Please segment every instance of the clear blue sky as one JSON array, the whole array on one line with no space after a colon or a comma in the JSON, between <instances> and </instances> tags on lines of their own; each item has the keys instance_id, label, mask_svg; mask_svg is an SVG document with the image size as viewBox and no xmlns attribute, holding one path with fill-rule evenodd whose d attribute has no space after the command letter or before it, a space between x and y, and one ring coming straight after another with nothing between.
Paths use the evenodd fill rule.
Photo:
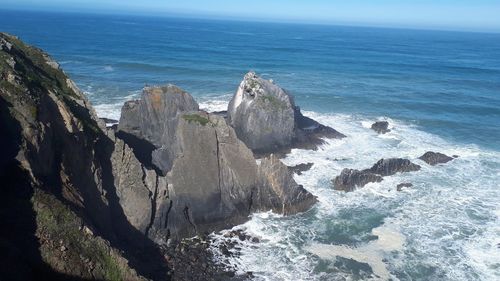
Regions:
<instances>
[{"instance_id":1,"label":"clear blue sky","mask_svg":"<svg viewBox=\"0 0 500 281\"><path fill-rule=\"evenodd\" d=\"M19 9L27 9L61 11L61 10L85 12L159 14L198 17L208 17L241 19L246 20L292 21L301 22L383 26L444 29L500 31L500 0L342 0L203 0L0 0L0 7Z\"/></svg>"}]
</instances>

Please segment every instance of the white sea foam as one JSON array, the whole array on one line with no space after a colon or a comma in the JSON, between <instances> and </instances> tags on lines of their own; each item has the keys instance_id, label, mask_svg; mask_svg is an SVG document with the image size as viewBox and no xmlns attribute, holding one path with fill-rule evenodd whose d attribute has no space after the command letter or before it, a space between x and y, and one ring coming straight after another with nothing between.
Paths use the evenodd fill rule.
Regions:
<instances>
[{"instance_id":1,"label":"white sea foam","mask_svg":"<svg viewBox=\"0 0 500 281\"><path fill-rule=\"evenodd\" d=\"M340 114L318 114L314 112L304 112L309 116L346 134L347 138L340 140L330 140L317 151L293 150L283 161L289 165L311 162L314 166L295 179L318 198L319 202L314 209L304 214L291 217L281 217L269 213L255 214L250 221L241 226L251 234L261 238L259 245L241 242L241 255L226 262L239 267L243 271L252 271L258 280L355 280L353 273L333 266L335 257L341 256L369 264L376 275L382 279L405 280L423 278L429 280L499 280L500 275L500 225L498 205L500 197L499 181L500 177L500 153L479 148L472 145L455 144L423 131L414 125L384 117L377 119L390 121L392 132L380 136L369 128L374 121L365 117ZM397 157L407 158L423 167L419 172L399 174L384 178L383 182L370 184L349 194L331 189L331 179L340 173L343 168L367 169L380 158ZM430 166L417 158L427 151L436 151L460 157L444 165ZM414 187L397 192L396 185L403 182L412 182ZM357 242L342 243L345 235ZM330 264L325 268L321 268L322 260ZM368 240L369 234L379 238ZM376 221L379 215L381 222Z\"/></svg>"},{"instance_id":2,"label":"white sea foam","mask_svg":"<svg viewBox=\"0 0 500 281\"><path fill-rule=\"evenodd\" d=\"M138 91L130 93L130 94L111 103L108 102L104 103L98 103L93 105L97 113L98 117L119 120L121 113L121 109L126 101L137 99L140 93L141 92ZM93 96L96 94L91 91L85 91L87 96ZM87 89L91 90L91 88Z\"/></svg>"}]
</instances>

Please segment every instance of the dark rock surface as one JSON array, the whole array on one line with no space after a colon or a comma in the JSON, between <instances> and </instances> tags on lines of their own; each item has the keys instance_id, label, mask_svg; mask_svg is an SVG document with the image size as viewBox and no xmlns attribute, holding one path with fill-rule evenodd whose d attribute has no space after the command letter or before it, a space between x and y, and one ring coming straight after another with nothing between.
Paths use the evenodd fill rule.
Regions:
<instances>
[{"instance_id":1,"label":"dark rock surface","mask_svg":"<svg viewBox=\"0 0 500 281\"><path fill-rule=\"evenodd\" d=\"M389 123L386 121L379 121L372 124L371 129L375 131L380 134L384 134L390 132L390 129L388 129Z\"/></svg>"},{"instance_id":2,"label":"dark rock surface","mask_svg":"<svg viewBox=\"0 0 500 281\"><path fill-rule=\"evenodd\" d=\"M393 158L388 159L381 159L369 169L362 170L346 169L343 170L340 175L333 179L334 188L338 190L352 191L357 188L360 188L371 182L381 182L385 176L390 176L400 172L411 172L420 170L421 166L411 163L408 159Z\"/></svg>"},{"instance_id":3,"label":"dark rock surface","mask_svg":"<svg viewBox=\"0 0 500 281\"><path fill-rule=\"evenodd\" d=\"M297 174L297 175L301 175L302 173L311 169L314 164L312 163L302 163L294 166L290 166L288 167L291 172Z\"/></svg>"},{"instance_id":4,"label":"dark rock surface","mask_svg":"<svg viewBox=\"0 0 500 281\"><path fill-rule=\"evenodd\" d=\"M409 172L421 170L421 166L411 163L408 159L394 158L390 158L388 159L382 159L372 166L368 171L382 176L390 176L400 172Z\"/></svg>"},{"instance_id":5,"label":"dark rock surface","mask_svg":"<svg viewBox=\"0 0 500 281\"><path fill-rule=\"evenodd\" d=\"M313 120L302 115L299 108L295 106L293 97L283 89L273 83L258 76L253 72L249 72L245 76L237 91L230 102L228 110L228 121L235 130L239 138L251 149L258 154L265 155L269 153L278 152L295 147L314 149L324 141L320 138L341 138L346 136L329 127L324 126Z\"/></svg>"},{"instance_id":6,"label":"dark rock surface","mask_svg":"<svg viewBox=\"0 0 500 281\"><path fill-rule=\"evenodd\" d=\"M1 186L0 222L2 226L0 233L0 259L5 266L0 267L0 280L7 276L19 276L21 280L46 280L87 279L108 280L115 279L138 280L164 278L167 271L166 263L162 262L160 249L127 221L118 200L111 170L110 157L115 145L104 132L104 122L98 118L87 100L75 85L49 56L40 50L26 45L15 37L0 32L0 72L1 162L0 178Z\"/></svg>"},{"instance_id":7,"label":"dark rock surface","mask_svg":"<svg viewBox=\"0 0 500 281\"><path fill-rule=\"evenodd\" d=\"M342 190L347 192L355 190L356 188L360 188L371 182L380 182L383 180L382 176L372 173L366 170L361 171L352 169L346 169L348 168L342 170L341 174L334 179L333 182L334 188L337 190Z\"/></svg>"},{"instance_id":8,"label":"dark rock surface","mask_svg":"<svg viewBox=\"0 0 500 281\"><path fill-rule=\"evenodd\" d=\"M440 164L446 163L454 159L454 158L438 152L434 152L428 151L430 152L427 152L420 157L419 158L428 164L432 166L434 166Z\"/></svg>"},{"instance_id":9,"label":"dark rock surface","mask_svg":"<svg viewBox=\"0 0 500 281\"><path fill-rule=\"evenodd\" d=\"M411 183L401 183L397 185L397 191L402 191L403 188L408 188L413 187L413 184Z\"/></svg>"},{"instance_id":10,"label":"dark rock surface","mask_svg":"<svg viewBox=\"0 0 500 281\"><path fill-rule=\"evenodd\" d=\"M276 155L270 155L269 157L262 159L258 169L258 183L259 187L252 196L253 200L252 209L261 211L270 209L285 215L290 215L306 211L314 205L317 201L316 197L304 189L303 186L297 184L287 166L282 163Z\"/></svg>"}]
</instances>

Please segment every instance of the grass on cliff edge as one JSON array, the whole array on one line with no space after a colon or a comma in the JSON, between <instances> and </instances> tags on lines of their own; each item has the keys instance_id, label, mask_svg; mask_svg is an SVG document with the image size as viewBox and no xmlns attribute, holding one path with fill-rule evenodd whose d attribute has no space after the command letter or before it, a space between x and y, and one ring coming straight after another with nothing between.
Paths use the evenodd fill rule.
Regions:
<instances>
[{"instance_id":1,"label":"grass on cliff edge","mask_svg":"<svg viewBox=\"0 0 500 281\"><path fill-rule=\"evenodd\" d=\"M45 262L51 266L57 271L69 274L73 272L86 272L89 268L89 264L85 260L93 262L95 266L92 272L92 277L107 280L123 280L126 275L123 268L120 265L112 249L108 246L104 240L96 236L85 233L82 229L83 222L76 214L54 196L45 192L37 189L32 198L33 207L36 212L37 231L37 235L40 239L41 244L40 251ZM66 249L65 251L60 251L63 244Z\"/></svg>"},{"instance_id":2,"label":"grass on cliff edge","mask_svg":"<svg viewBox=\"0 0 500 281\"><path fill-rule=\"evenodd\" d=\"M210 122L209 119L208 119L197 114L186 114L181 117L189 123L194 122L199 124L203 126L207 125Z\"/></svg>"}]
</instances>

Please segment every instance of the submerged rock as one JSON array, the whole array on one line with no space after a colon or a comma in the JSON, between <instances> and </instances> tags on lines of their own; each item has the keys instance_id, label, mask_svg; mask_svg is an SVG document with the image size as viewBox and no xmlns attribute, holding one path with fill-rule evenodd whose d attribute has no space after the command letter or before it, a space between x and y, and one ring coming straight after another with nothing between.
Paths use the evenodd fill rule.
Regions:
<instances>
[{"instance_id":1,"label":"submerged rock","mask_svg":"<svg viewBox=\"0 0 500 281\"><path fill-rule=\"evenodd\" d=\"M421 166L411 163L408 159L394 158L389 159L381 159L368 170L373 173L383 176L390 176L395 174L399 172L409 172L421 170Z\"/></svg>"},{"instance_id":2,"label":"submerged rock","mask_svg":"<svg viewBox=\"0 0 500 281\"><path fill-rule=\"evenodd\" d=\"M441 164L446 163L454 159L453 157L450 157L444 154L440 153L433 152L429 151L430 152L427 152L420 157L419 158L428 164L432 166L434 166L438 164Z\"/></svg>"},{"instance_id":3,"label":"submerged rock","mask_svg":"<svg viewBox=\"0 0 500 281\"><path fill-rule=\"evenodd\" d=\"M369 169L360 170L346 169L342 170L341 174L332 181L335 189L347 191L352 191L356 188L362 187L371 182L381 182L385 176L390 176L400 172L411 172L420 170L421 166L411 163L408 159L393 158L388 159L381 159Z\"/></svg>"},{"instance_id":4,"label":"submerged rock","mask_svg":"<svg viewBox=\"0 0 500 281\"><path fill-rule=\"evenodd\" d=\"M334 179L333 182L334 188L337 190L342 190L347 192L355 190L356 188L360 188L364 186L369 183L376 182L380 182L383 180L382 176L372 173L366 170L361 171L353 169L346 169L348 168L342 170L341 174Z\"/></svg>"},{"instance_id":5,"label":"submerged rock","mask_svg":"<svg viewBox=\"0 0 500 281\"><path fill-rule=\"evenodd\" d=\"M403 188L408 188L413 187L413 184L411 183L401 183L397 185L397 191L402 191Z\"/></svg>"},{"instance_id":6,"label":"submerged rock","mask_svg":"<svg viewBox=\"0 0 500 281\"><path fill-rule=\"evenodd\" d=\"M228 110L228 119L230 124L235 130L238 136L249 148L258 153L270 153L296 146L308 148L314 148L323 143L321 137L334 138L346 137L331 128L324 126L313 120L302 115L299 108L295 106L293 97L283 89L272 82L259 77L253 72L249 72L245 76L237 91L230 102Z\"/></svg>"},{"instance_id":7,"label":"submerged rock","mask_svg":"<svg viewBox=\"0 0 500 281\"><path fill-rule=\"evenodd\" d=\"M379 121L372 124L371 129L375 131L380 134L384 134L390 132L390 129L388 129L389 123L386 121Z\"/></svg>"},{"instance_id":8,"label":"submerged rock","mask_svg":"<svg viewBox=\"0 0 500 281\"><path fill-rule=\"evenodd\" d=\"M288 167L290 171L298 175L300 175L304 172L310 170L314 164L312 163L302 163L294 166L290 166Z\"/></svg>"}]
</instances>

